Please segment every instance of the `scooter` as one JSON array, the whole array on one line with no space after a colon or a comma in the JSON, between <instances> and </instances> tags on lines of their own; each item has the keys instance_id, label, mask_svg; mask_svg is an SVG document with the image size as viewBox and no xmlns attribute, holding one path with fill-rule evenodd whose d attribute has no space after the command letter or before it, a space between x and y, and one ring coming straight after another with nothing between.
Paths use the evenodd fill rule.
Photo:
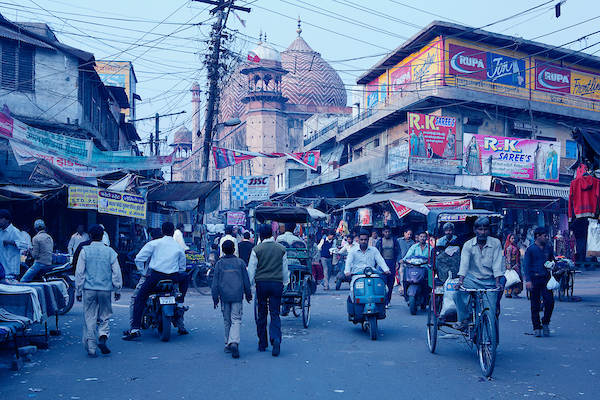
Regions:
<instances>
[{"instance_id":1,"label":"scooter","mask_svg":"<svg viewBox=\"0 0 600 400\"><path fill-rule=\"evenodd\" d=\"M404 260L404 270L403 281L404 297L407 302L412 315L416 315L418 306L420 305L421 309L426 310L429 300L431 289L428 284L428 259L425 257L412 257Z\"/></svg>"},{"instance_id":2,"label":"scooter","mask_svg":"<svg viewBox=\"0 0 600 400\"><path fill-rule=\"evenodd\" d=\"M386 298L386 286L385 281L370 267L366 267L363 275L357 275L352 283L353 287L352 296L347 303L348 316L349 320L355 324L361 323L362 329L366 331L368 328L371 340L376 340L378 331L377 320L386 318L385 302Z\"/></svg>"},{"instance_id":3,"label":"scooter","mask_svg":"<svg viewBox=\"0 0 600 400\"><path fill-rule=\"evenodd\" d=\"M161 341L167 342L170 338L171 328L172 321L182 317L187 309L183 304L183 296L171 280L160 280L150 294L142 313L142 329L157 328Z\"/></svg>"}]
</instances>

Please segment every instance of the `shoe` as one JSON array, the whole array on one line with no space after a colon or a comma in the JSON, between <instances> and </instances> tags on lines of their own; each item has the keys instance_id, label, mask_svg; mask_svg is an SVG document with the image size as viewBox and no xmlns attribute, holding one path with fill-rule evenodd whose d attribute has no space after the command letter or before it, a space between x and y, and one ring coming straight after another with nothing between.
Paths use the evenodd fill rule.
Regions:
<instances>
[{"instance_id":1,"label":"shoe","mask_svg":"<svg viewBox=\"0 0 600 400\"><path fill-rule=\"evenodd\" d=\"M230 345L226 345L224 349L224 352L227 353L231 353L232 351Z\"/></svg>"},{"instance_id":2,"label":"shoe","mask_svg":"<svg viewBox=\"0 0 600 400\"><path fill-rule=\"evenodd\" d=\"M534 329L534 331L533 335L536 337L540 337L542 336L541 331L540 329Z\"/></svg>"},{"instance_id":3,"label":"shoe","mask_svg":"<svg viewBox=\"0 0 600 400\"><path fill-rule=\"evenodd\" d=\"M178 333L180 335L186 335L190 333L184 328L178 328L177 334Z\"/></svg>"},{"instance_id":4,"label":"shoe","mask_svg":"<svg viewBox=\"0 0 600 400\"><path fill-rule=\"evenodd\" d=\"M108 354L112 353L111 352L108 348L106 344L107 338L108 340L107 336L104 335L99 338L98 348L102 351L100 352L105 355Z\"/></svg>"},{"instance_id":5,"label":"shoe","mask_svg":"<svg viewBox=\"0 0 600 400\"><path fill-rule=\"evenodd\" d=\"M95 352L93 353L88 353L88 357L91 358L96 358L98 357L96 353Z\"/></svg>"},{"instance_id":6,"label":"shoe","mask_svg":"<svg viewBox=\"0 0 600 400\"><path fill-rule=\"evenodd\" d=\"M128 331L127 334L122 337L123 340L127 341L131 341L134 339L141 337L141 333L139 331L131 332L133 331Z\"/></svg>"},{"instance_id":7,"label":"shoe","mask_svg":"<svg viewBox=\"0 0 600 400\"><path fill-rule=\"evenodd\" d=\"M233 358L239 358L239 353L238 344L236 343L232 343L229 347Z\"/></svg>"},{"instance_id":8,"label":"shoe","mask_svg":"<svg viewBox=\"0 0 600 400\"><path fill-rule=\"evenodd\" d=\"M275 339L273 342L273 346L272 355L274 356L278 356L280 353L280 341L279 339Z\"/></svg>"},{"instance_id":9,"label":"shoe","mask_svg":"<svg viewBox=\"0 0 600 400\"><path fill-rule=\"evenodd\" d=\"M466 329L470 320L468 319L464 319L466 320L455 322L452 326L454 329L461 330L461 331Z\"/></svg>"},{"instance_id":10,"label":"shoe","mask_svg":"<svg viewBox=\"0 0 600 400\"><path fill-rule=\"evenodd\" d=\"M542 330L543 336L548 337L550 336L549 324L542 324Z\"/></svg>"},{"instance_id":11,"label":"shoe","mask_svg":"<svg viewBox=\"0 0 600 400\"><path fill-rule=\"evenodd\" d=\"M512 298L514 296L510 295L507 295L504 297L508 298Z\"/></svg>"},{"instance_id":12,"label":"shoe","mask_svg":"<svg viewBox=\"0 0 600 400\"><path fill-rule=\"evenodd\" d=\"M266 347L261 347L259 344L258 349L259 352L264 352L266 351Z\"/></svg>"}]
</instances>

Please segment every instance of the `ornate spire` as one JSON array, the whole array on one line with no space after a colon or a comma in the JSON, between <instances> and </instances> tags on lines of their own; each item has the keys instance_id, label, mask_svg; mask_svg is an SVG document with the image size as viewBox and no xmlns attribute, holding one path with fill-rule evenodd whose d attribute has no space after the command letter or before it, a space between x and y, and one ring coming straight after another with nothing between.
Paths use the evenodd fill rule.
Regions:
<instances>
[{"instance_id":1,"label":"ornate spire","mask_svg":"<svg viewBox=\"0 0 600 400\"><path fill-rule=\"evenodd\" d=\"M260 44L258 45L262 44L262 37L263 33L262 32L262 28L260 31L258 44Z\"/></svg>"},{"instance_id":2,"label":"ornate spire","mask_svg":"<svg viewBox=\"0 0 600 400\"><path fill-rule=\"evenodd\" d=\"M264 41L266 44L267 40L267 34L265 30L264 37Z\"/></svg>"},{"instance_id":3,"label":"ornate spire","mask_svg":"<svg viewBox=\"0 0 600 400\"><path fill-rule=\"evenodd\" d=\"M298 24L298 28L296 30L297 34L299 35L297 36L300 36L302 32L301 26L301 22L300 15L298 15L298 21L297 19Z\"/></svg>"}]
</instances>

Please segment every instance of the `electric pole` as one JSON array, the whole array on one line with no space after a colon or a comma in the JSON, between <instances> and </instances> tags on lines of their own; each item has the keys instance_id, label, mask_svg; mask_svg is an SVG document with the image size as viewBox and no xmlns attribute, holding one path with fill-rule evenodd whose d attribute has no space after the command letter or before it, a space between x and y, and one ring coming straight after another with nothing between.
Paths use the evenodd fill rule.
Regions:
<instances>
[{"instance_id":1,"label":"electric pole","mask_svg":"<svg viewBox=\"0 0 600 400\"><path fill-rule=\"evenodd\" d=\"M155 125L154 140L151 132L150 136L150 149L154 156L158 156L160 152L159 147L160 142L159 137L160 130L159 129L159 119L162 117L177 115L186 113L186 110L180 112L160 115L157 112L154 117L149 117L132 120L128 122L133 122L151 119L155 118Z\"/></svg>"},{"instance_id":2,"label":"electric pole","mask_svg":"<svg viewBox=\"0 0 600 400\"><path fill-rule=\"evenodd\" d=\"M210 44L211 53L208 57L207 64L207 76L209 83L207 106L206 116L204 130L204 137L201 155L201 181L208 181L208 171L209 159L212 141L215 115L217 100L219 95L218 90L219 75L221 48L221 41L229 12L235 10L250 12L251 8L235 6L233 0L192 0L203 3L216 6L209 12L212 14L217 14L217 21L213 25L211 33ZM201 211L203 212L203 206Z\"/></svg>"}]
</instances>

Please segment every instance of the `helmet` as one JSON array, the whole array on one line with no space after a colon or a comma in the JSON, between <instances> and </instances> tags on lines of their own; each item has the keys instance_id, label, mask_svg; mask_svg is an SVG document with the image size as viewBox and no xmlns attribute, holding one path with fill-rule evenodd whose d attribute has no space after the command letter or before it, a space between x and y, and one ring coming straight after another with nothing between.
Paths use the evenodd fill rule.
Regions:
<instances>
[{"instance_id":1,"label":"helmet","mask_svg":"<svg viewBox=\"0 0 600 400\"><path fill-rule=\"evenodd\" d=\"M45 228L45 224L43 220L39 219L34 222L34 228L40 230L46 229Z\"/></svg>"}]
</instances>

